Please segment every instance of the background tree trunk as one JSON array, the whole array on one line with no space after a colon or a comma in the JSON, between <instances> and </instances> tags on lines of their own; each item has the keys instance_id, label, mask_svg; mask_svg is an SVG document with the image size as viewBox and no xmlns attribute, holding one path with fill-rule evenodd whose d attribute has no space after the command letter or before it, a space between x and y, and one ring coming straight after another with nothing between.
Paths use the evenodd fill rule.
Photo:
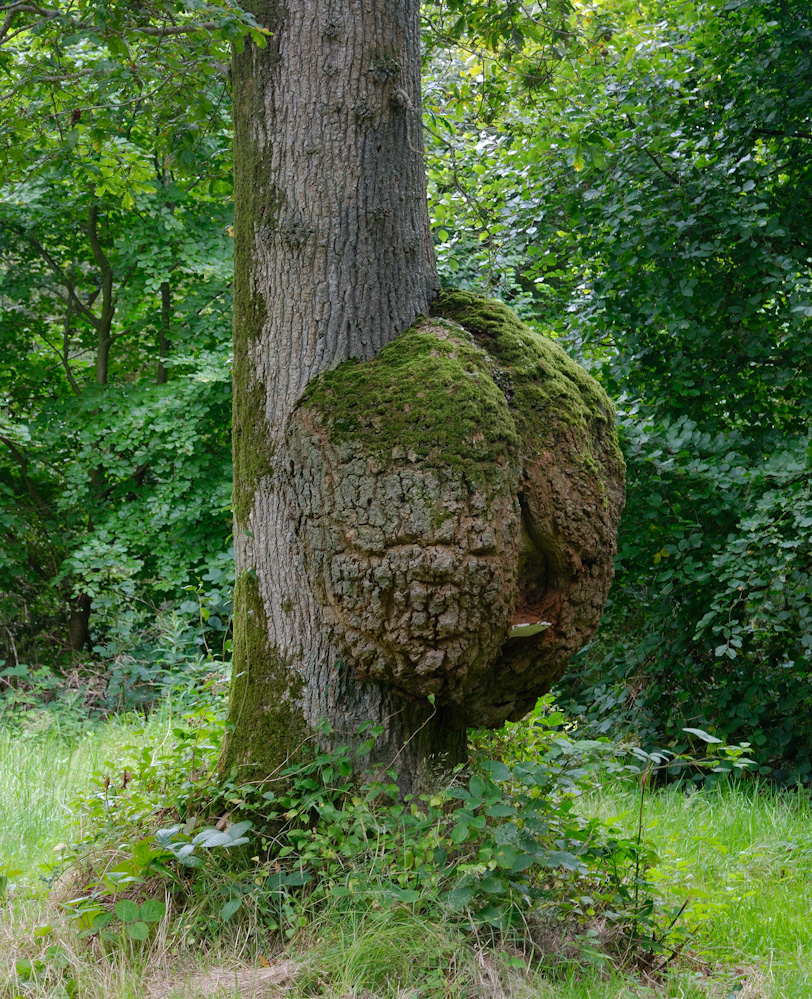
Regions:
<instances>
[{"instance_id":1,"label":"background tree trunk","mask_svg":"<svg viewBox=\"0 0 812 999\"><path fill-rule=\"evenodd\" d=\"M419 0L327 0L321 5L302 0L246 4L271 35L264 50L251 43L234 60L235 171L234 488L236 569L234 664L230 712L231 729L221 764L240 768L241 779L267 778L316 733L317 721L325 718L336 731L318 741L348 742L360 724L371 720L383 726L378 763L395 762L407 787L425 753L445 753L456 761L465 751L465 733L445 711L410 701L386 687L359 681L330 645L321 610L309 587L296 534L297 508L288 486L285 428L295 404L312 378L350 358L369 359L427 309L438 287L427 212L421 131Z\"/></svg>"},{"instance_id":2,"label":"background tree trunk","mask_svg":"<svg viewBox=\"0 0 812 999\"><path fill-rule=\"evenodd\" d=\"M92 598L88 595L83 593L71 599L68 626L68 648L73 652L81 652L89 643L89 622L92 604Z\"/></svg>"}]
</instances>

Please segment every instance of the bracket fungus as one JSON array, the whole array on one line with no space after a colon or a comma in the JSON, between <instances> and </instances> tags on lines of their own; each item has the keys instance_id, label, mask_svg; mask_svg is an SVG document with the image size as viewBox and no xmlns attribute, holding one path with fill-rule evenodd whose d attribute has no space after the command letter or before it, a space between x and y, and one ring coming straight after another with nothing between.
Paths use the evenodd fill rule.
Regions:
<instances>
[{"instance_id":1,"label":"bracket fungus","mask_svg":"<svg viewBox=\"0 0 812 999\"><path fill-rule=\"evenodd\" d=\"M602 388L553 341L530 330L503 304L468 292L447 291L436 300L430 317L420 319L368 362L348 362L312 381L299 403L287 429L289 481L298 514L297 530L308 574L339 654L359 677L391 685L417 700L433 695L459 726L492 726L523 716L562 673L570 657L588 641L598 624L612 579L617 529L624 498L624 466L617 442L612 405Z\"/></svg>"}]
</instances>

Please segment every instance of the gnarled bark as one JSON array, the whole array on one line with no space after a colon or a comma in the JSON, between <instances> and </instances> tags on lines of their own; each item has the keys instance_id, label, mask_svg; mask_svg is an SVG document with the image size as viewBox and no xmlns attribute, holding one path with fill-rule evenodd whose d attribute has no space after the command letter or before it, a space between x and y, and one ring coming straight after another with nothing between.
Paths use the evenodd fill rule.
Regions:
<instances>
[{"instance_id":1,"label":"gnarled bark","mask_svg":"<svg viewBox=\"0 0 812 999\"><path fill-rule=\"evenodd\" d=\"M461 724L493 726L522 716L562 673L570 656L588 640L598 624L612 577L616 533L623 500L623 466L615 436L611 403L596 383L558 348L523 326L505 306L467 293L445 293L433 310L465 319L471 330L434 319L420 321L366 365L349 365L315 382L302 398L288 428L289 473L299 519L297 527L310 582L335 645L360 677L388 684L417 700L429 697L452 710Z\"/></svg>"},{"instance_id":2,"label":"gnarled bark","mask_svg":"<svg viewBox=\"0 0 812 999\"><path fill-rule=\"evenodd\" d=\"M348 742L364 721L382 724L376 762L398 766L402 790L410 790L429 756L454 763L465 756L465 727L519 717L561 672L568 657L595 629L608 586L623 484L610 404L595 382L555 346L527 330L504 306L460 293L439 298L437 318L409 329L429 308L437 293L420 148L418 0L328 0L327 4L272 0L248 5L271 35L266 50L248 44L234 65L235 150L234 503L237 574L231 725L221 764L246 779L267 779L308 741ZM321 718L332 726L332 736L318 734Z\"/></svg>"}]
</instances>

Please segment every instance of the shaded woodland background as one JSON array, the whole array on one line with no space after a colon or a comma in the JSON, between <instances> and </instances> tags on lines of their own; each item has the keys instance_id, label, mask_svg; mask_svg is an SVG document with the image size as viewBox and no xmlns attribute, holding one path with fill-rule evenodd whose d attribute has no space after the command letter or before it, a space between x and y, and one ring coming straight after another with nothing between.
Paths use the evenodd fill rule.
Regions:
<instances>
[{"instance_id":1,"label":"shaded woodland background","mask_svg":"<svg viewBox=\"0 0 812 999\"><path fill-rule=\"evenodd\" d=\"M683 749L687 725L732 741L749 741L759 762L780 782L810 778L812 617L809 604L812 534L810 415L812 376L812 32L801 0L519 5L450 0L425 6L424 134L437 255L443 283L501 297L539 330L555 337L599 378L616 402L629 479L616 580L600 632L572 664L557 700L589 730L617 736L630 729L646 745ZM230 362L231 201L229 47L253 29L250 17L218 4L200 4L207 29L184 35L143 33L131 4L108 4L50 19L36 32L5 34L0 52L0 666L2 717L10 725L83 727L92 716L147 705L173 689L198 690L215 681L212 661L228 663L231 589Z\"/></svg>"}]
</instances>

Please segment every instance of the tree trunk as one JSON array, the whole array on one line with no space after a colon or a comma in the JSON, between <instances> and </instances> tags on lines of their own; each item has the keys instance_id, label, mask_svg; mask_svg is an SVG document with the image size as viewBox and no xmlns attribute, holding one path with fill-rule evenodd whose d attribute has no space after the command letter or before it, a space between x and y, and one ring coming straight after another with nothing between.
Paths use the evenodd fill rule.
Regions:
<instances>
[{"instance_id":1,"label":"tree trunk","mask_svg":"<svg viewBox=\"0 0 812 999\"><path fill-rule=\"evenodd\" d=\"M89 643L89 621L91 610L92 600L89 595L83 593L71 600L68 627L68 647L73 653L81 652Z\"/></svg>"},{"instance_id":2,"label":"tree trunk","mask_svg":"<svg viewBox=\"0 0 812 999\"><path fill-rule=\"evenodd\" d=\"M465 753L465 731L448 710L411 700L385 686L359 679L332 647L321 607L311 591L296 530L299 509L291 489L285 432L295 404L312 378L350 358L369 359L427 310L438 288L427 212L421 131L419 0L326 0L322 5L303 0L257 0L246 5L271 34L264 50L249 42L234 61L235 180L234 489L236 569L234 661L230 712L231 730L223 754L223 768L238 767L241 779L267 779L312 738L323 744L351 742L359 725L370 720L383 726L375 762L397 766L404 791L412 787L425 756L445 756L454 763ZM321 718L334 729L331 737L318 733Z\"/></svg>"},{"instance_id":3,"label":"tree trunk","mask_svg":"<svg viewBox=\"0 0 812 999\"><path fill-rule=\"evenodd\" d=\"M170 338L172 313L171 290L169 282L164 280L161 285L161 321L158 342L158 364L156 380L157 385L166 384L168 376L167 368L165 362L170 350Z\"/></svg>"}]
</instances>

